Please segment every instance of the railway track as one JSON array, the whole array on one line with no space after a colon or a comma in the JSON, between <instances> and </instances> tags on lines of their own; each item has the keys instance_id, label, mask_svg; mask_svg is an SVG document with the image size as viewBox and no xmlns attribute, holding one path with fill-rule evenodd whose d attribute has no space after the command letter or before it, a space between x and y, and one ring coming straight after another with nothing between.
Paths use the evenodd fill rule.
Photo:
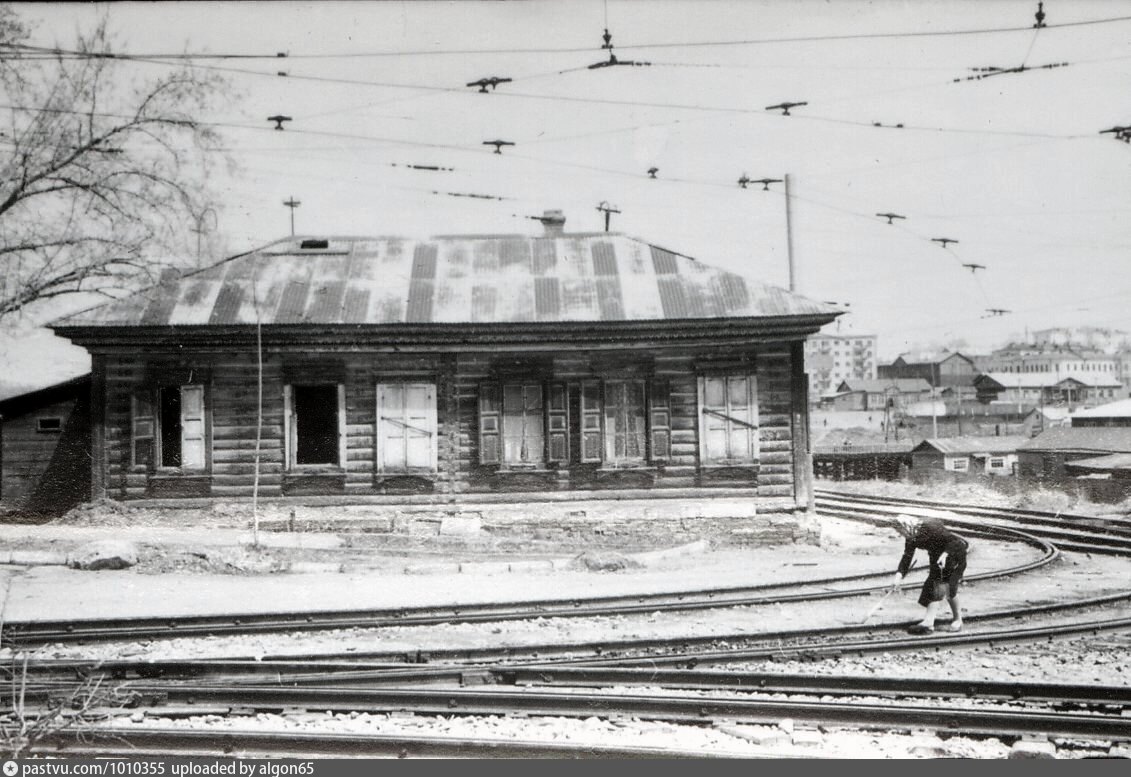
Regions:
<instances>
[{"instance_id":1,"label":"railway track","mask_svg":"<svg viewBox=\"0 0 1131 777\"><path fill-rule=\"evenodd\" d=\"M621 616L718 608L806 602L866 595L884 590L884 586L859 586L829 590L829 586L839 586L864 580L888 580L890 571L749 586L641 594L499 603L483 603L371 610L344 610L149 618L132 618L56 621L7 621L0 636L0 646L22 649L38 645L191 637L206 637L239 634L325 630L333 629L426 626L447 623L485 623L544 618ZM976 528L968 534L994 539L1022 542L1040 550L1039 558L1009 567L966 576L969 581L1006 577L1034 570L1056 560L1059 550L1049 542L1012 528Z\"/></svg>"},{"instance_id":2,"label":"railway track","mask_svg":"<svg viewBox=\"0 0 1131 777\"><path fill-rule=\"evenodd\" d=\"M982 507L933 501L877 497L818 489L816 501L818 514L879 523L898 513L927 514L948 513L947 523L960 530L1000 527L1013 528L1052 542L1061 550L1114 555L1131 555L1131 521L1119 519L1099 519L1082 516L1005 508Z\"/></svg>"}]
</instances>

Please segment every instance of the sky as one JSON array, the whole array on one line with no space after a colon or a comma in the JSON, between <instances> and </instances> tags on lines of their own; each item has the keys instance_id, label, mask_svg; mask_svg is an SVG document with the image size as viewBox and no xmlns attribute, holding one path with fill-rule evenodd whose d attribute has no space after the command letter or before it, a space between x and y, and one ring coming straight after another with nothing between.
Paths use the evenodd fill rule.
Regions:
<instances>
[{"instance_id":1,"label":"sky","mask_svg":"<svg viewBox=\"0 0 1131 777\"><path fill-rule=\"evenodd\" d=\"M296 2L19 4L19 14L36 24L33 43L67 47L105 13L124 53L259 55L264 58L192 59L228 78L233 95L203 120L217 123L237 170L217 180L217 232L225 251L239 253L289 235L291 213L282 201L294 197L297 234L427 236L458 233L541 233L534 217L553 207L565 210L567 231L602 230L601 202L616 207L611 229L783 287L789 285L789 218L798 291L849 311L825 331L878 334L880 355L963 341L967 350L982 353L1037 328L1086 325L1131 330L1131 146L1099 130L1131 123L1131 1L1047 0L1044 29L1033 30L1037 3L1026 0L838 0L576 0L569 2ZM41 365L73 369L82 357L45 359L47 340L29 331L24 341ZM166 61L123 64L125 79L152 77L172 66ZM607 27L618 59L652 64L588 69L609 56L601 37ZM464 84L490 76L513 78L484 95ZM782 184L738 186L738 177L782 179L789 174L788 207ZM971 80L981 67L1033 69ZM499 155L482 143L493 138L514 142ZM265 117L280 113L293 117L280 132ZM766 106L806 101L787 116ZM906 216L889 226L882 211ZM407 164L451 168L424 172Z\"/></svg>"}]
</instances>

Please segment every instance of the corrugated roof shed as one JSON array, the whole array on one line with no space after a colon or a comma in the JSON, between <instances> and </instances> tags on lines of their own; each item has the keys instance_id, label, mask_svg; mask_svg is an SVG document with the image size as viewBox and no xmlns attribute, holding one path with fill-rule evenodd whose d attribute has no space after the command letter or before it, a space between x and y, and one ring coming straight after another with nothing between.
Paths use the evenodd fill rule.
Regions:
<instances>
[{"instance_id":1,"label":"corrugated roof shed","mask_svg":"<svg viewBox=\"0 0 1131 777\"><path fill-rule=\"evenodd\" d=\"M1107 375L1099 375L1075 372L1056 375L1052 375L1045 373L1023 373L993 372L980 374L976 380L991 379L1005 388L1011 388L1032 389L1053 387L1067 380L1074 380L1086 386L1093 387L1118 387L1122 385L1114 378Z\"/></svg>"},{"instance_id":2,"label":"corrugated roof shed","mask_svg":"<svg viewBox=\"0 0 1131 777\"><path fill-rule=\"evenodd\" d=\"M302 249L302 237L283 240L183 277L170 274L157 288L57 321L62 326L137 326L271 324L422 324L623 321L837 315L839 309L622 235L598 233L551 236L449 236L420 240L392 238L330 238L325 249Z\"/></svg>"},{"instance_id":3,"label":"corrugated roof shed","mask_svg":"<svg viewBox=\"0 0 1131 777\"><path fill-rule=\"evenodd\" d=\"M869 393L881 393L891 390L901 393L918 393L931 391L931 385L923 378L900 378L898 379L847 379L842 382L837 390L841 392L854 392L863 391Z\"/></svg>"},{"instance_id":4,"label":"corrugated roof shed","mask_svg":"<svg viewBox=\"0 0 1131 777\"><path fill-rule=\"evenodd\" d=\"M1124 418L1131 417L1131 399L1124 399L1118 401L1109 403L1086 409L1076 411L1073 417L1080 418Z\"/></svg>"},{"instance_id":5,"label":"corrugated roof shed","mask_svg":"<svg viewBox=\"0 0 1131 777\"><path fill-rule=\"evenodd\" d=\"M1062 426L1048 429L1019 447L1019 451L1107 453L1131 453L1131 427L1072 427Z\"/></svg>"},{"instance_id":6,"label":"corrugated roof shed","mask_svg":"<svg viewBox=\"0 0 1131 777\"><path fill-rule=\"evenodd\" d=\"M1023 444L1028 442L1028 438L1021 436L986 436L982 437L968 436L947 438L930 438L925 440L915 448L913 452L924 452L930 447L944 454L955 455L984 453L989 454L998 454L1013 453Z\"/></svg>"}]
</instances>

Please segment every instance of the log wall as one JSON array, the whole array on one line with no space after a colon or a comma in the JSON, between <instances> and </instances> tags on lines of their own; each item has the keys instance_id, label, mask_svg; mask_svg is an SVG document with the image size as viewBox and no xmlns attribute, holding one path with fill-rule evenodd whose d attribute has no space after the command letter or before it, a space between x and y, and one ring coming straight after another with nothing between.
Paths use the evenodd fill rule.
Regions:
<instances>
[{"instance_id":1,"label":"log wall","mask_svg":"<svg viewBox=\"0 0 1131 777\"><path fill-rule=\"evenodd\" d=\"M540 357L540 376L569 387L569 463L549 464L536 472L517 473L480 464L478 409L480 383L498 378L500 359L489 353L400 354L353 352L309 354L277 352L265 354L263 366L263 413L259 444L258 492L261 497L320 494L433 494L438 502L457 501L460 494L517 491L584 491L629 488L749 488L758 498L795 498L795 471L805 459L794 455L795 428L807 421L807 406L798 404L793 361L802 350L784 343L751 347L744 353L725 353L723 363L756 375L759 412L759 456L755 465L721 469L700 467L698 377L704 370L701 354L660 350L617 353L572 352ZM104 482L107 496L120 499L173 496L249 497L253 493L256 467L257 364L254 353L198 352L191 354L103 355L96 359L94 396L104 401L95 438L101 441L106 466L104 476L94 475L95 490ZM614 472L593 463L582 464L579 403L581 381L616 377L618 373L662 382L669 387L671 445L669 458ZM131 395L147 387L189 383L205 384L208 465L206 473L183 473L184 482L178 487L178 472L131 465ZM430 476L379 476L376 451L376 383L395 380L435 382L437 390L437 471ZM285 461L284 386L288 383L336 383L344 384L345 458L338 467L318 468L317 472L287 472Z\"/></svg>"}]
</instances>

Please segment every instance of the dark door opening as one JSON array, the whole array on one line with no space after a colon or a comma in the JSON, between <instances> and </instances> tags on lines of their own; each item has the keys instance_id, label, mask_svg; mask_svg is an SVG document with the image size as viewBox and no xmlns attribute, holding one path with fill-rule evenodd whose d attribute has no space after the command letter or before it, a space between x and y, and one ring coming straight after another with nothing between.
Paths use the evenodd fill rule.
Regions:
<instances>
[{"instance_id":1,"label":"dark door opening","mask_svg":"<svg viewBox=\"0 0 1131 777\"><path fill-rule=\"evenodd\" d=\"M179 386L161 387L159 394L160 413L161 467L180 467L182 462L181 442L182 438L181 421L181 392Z\"/></svg>"},{"instance_id":2,"label":"dark door opening","mask_svg":"<svg viewBox=\"0 0 1131 777\"><path fill-rule=\"evenodd\" d=\"M315 464L338 464L339 452L338 435L338 387L332 383L327 385L293 386L293 396L296 433L295 448L295 460L298 465Z\"/></svg>"}]
</instances>

